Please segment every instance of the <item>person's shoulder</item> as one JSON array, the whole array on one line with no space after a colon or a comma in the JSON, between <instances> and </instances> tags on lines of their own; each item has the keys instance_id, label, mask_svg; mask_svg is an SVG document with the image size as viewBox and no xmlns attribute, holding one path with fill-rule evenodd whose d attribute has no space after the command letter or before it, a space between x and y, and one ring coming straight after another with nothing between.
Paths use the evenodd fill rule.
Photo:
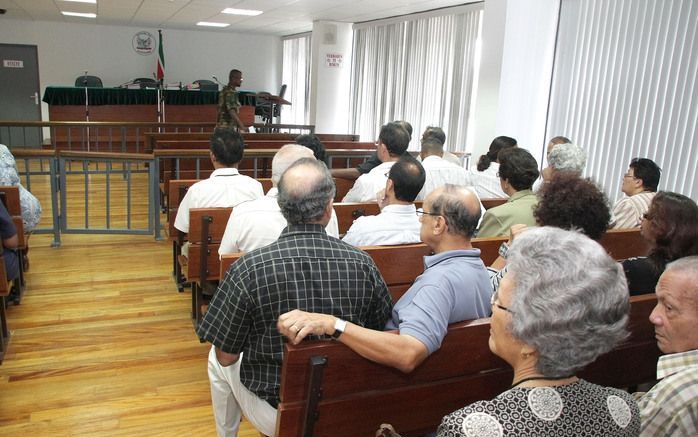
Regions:
<instances>
[{"instance_id":1,"label":"person's shoulder","mask_svg":"<svg viewBox=\"0 0 698 437\"><path fill-rule=\"evenodd\" d=\"M509 412L507 405L502 405L498 398L492 400L478 401L444 416L439 429L439 434L459 436L464 435L471 435L465 430L477 430L477 435L482 435L503 436L503 423L497 414Z\"/></svg>"}]
</instances>

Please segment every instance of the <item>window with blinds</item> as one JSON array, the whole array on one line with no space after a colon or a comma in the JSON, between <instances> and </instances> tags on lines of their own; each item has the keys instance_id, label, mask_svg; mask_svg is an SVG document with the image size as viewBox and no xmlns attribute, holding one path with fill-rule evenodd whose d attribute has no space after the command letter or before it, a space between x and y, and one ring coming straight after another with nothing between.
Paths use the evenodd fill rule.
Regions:
<instances>
[{"instance_id":1,"label":"window with blinds","mask_svg":"<svg viewBox=\"0 0 698 437\"><path fill-rule=\"evenodd\" d=\"M695 199L698 195L697 175L698 157L698 2L690 0L563 0L561 5L546 136L565 135L586 149L589 157L585 174L592 177L603 186L612 203L620 198L622 177L633 157L645 157L653 160L663 169L659 189L678 192Z\"/></svg>"},{"instance_id":2,"label":"window with blinds","mask_svg":"<svg viewBox=\"0 0 698 437\"><path fill-rule=\"evenodd\" d=\"M311 33L286 37L283 41L282 83L287 85L285 99L293 103L292 105L283 105L281 113L281 124L308 124L309 116L311 65Z\"/></svg>"},{"instance_id":3,"label":"window with blinds","mask_svg":"<svg viewBox=\"0 0 698 437\"><path fill-rule=\"evenodd\" d=\"M427 14L423 14L355 25L352 67L349 131L357 133L366 141L377 138L380 126L390 121L403 120L410 122L414 129L411 149L418 149L421 132L429 125L442 127L447 135L446 147L452 151L464 151L473 102L478 62L477 50L482 18L483 4L477 3Z\"/></svg>"}]
</instances>

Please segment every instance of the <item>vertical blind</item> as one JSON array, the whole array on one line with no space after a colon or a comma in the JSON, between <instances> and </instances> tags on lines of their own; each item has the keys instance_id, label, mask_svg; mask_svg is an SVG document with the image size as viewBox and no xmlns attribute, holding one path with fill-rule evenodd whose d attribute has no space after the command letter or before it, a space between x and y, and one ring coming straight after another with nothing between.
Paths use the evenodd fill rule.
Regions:
<instances>
[{"instance_id":1,"label":"vertical blind","mask_svg":"<svg viewBox=\"0 0 698 437\"><path fill-rule=\"evenodd\" d=\"M282 83L287 85L285 99L293 103L291 105L282 105L281 118L281 123L288 124L307 124L309 119L311 56L311 33L297 35L285 38L283 42Z\"/></svg>"},{"instance_id":2,"label":"vertical blind","mask_svg":"<svg viewBox=\"0 0 698 437\"><path fill-rule=\"evenodd\" d=\"M698 165L698 3L694 0L562 0L546 136L565 135L586 149L589 157L585 173L601 184L612 202L621 197L620 187L624 173L632 157L645 157L653 160L663 169L659 189L678 192L695 199L698 195L697 177Z\"/></svg>"},{"instance_id":3,"label":"vertical blind","mask_svg":"<svg viewBox=\"0 0 698 437\"><path fill-rule=\"evenodd\" d=\"M355 27L352 67L349 131L359 134L364 142L376 139L381 125L393 120L405 120L412 124L415 132L410 149L419 147L420 132L430 125L442 127L447 135L446 147L452 151L464 151L471 108L474 94L476 66L476 45L480 32L483 5L481 3L459 8L457 13L446 15L408 18L404 21L371 23Z\"/></svg>"}]
</instances>

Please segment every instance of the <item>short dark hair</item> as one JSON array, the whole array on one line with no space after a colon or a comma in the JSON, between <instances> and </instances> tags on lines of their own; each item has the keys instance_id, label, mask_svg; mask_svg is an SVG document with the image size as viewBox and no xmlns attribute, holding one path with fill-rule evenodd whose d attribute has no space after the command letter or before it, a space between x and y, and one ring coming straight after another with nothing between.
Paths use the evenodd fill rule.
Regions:
<instances>
[{"instance_id":1,"label":"short dark hair","mask_svg":"<svg viewBox=\"0 0 698 437\"><path fill-rule=\"evenodd\" d=\"M478 171L483 171L490 167L491 162L497 161L499 152L504 149L517 146L517 142L516 139L506 136L497 136L491 143L488 151L485 155L481 155L476 166Z\"/></svg>"},{"instance_id":2,"label":"short dark hair","mask_svg":"<svg viewBox=\"0 0 698 437\"><path fill-rule=\"evenodd\" d=\"M409 145L410 137L407 131L398 122L392 122L384 125L381 128L379 136L379 141L385 145L388 151L391 156L400 156L405 153Z\"/></svg>"},{"instance_id":3,"label":"short dark hair","mask_svg":"<svg viewBox=\"0 0 698 437\"><path fill-rule=\"evenodd\" d=\"M441 145L445 144L446 139L446 135L441 127L431 126L427 126L422 136L422 141L426 141L427 139L432 138L443 144Z\"/></svg>"},{"instance_id":4,"label":"short dark hair","mask_svg":"<svg viewBox=\"0 0 698 437\"><path fill-rule=\"evenodd\" d=\"M210 149L218 162L229 167L238 163L242 159L245 146L243 138L238 132L227 128L216 128L210 139Z\"/></svg>"},{"instance_id":5,"label":"short dark hair","mask_svg":"<svg viewBox=\"0 0 698 437\"><path fill-rule=\"evenodd\" d=\"M329 170L325 164L313 158L301 158L293 163L282 175L278 185L278 194L277 201L281 210L282 214L289 224L299 224L314 223L322 217L329 202L335 197L335 183ZM300 184L295 181L288 182L287 178L290 171L301 166L308 167L305 175L307 184Z\"/></svg>"},{"instance_id":6,"label":"short dark hair","mask_svg":"<svg viewBox=\"0 0 698 437\"><path fill-rule=\"evenodd\" d=\"M312 150L314 155L316 159L325 163L328 164L327 153L324 145L315 134L303 134L296 137L295 142L300 145L304 146Z\"/></svg>"},{"instance_id":7,"label":"short dark hair","mask_svg":"<svg viewBox=\"0 0 698 437\"><path fill-rule=\"evenodd\" d=\"M499 171L499 175L501 179L506 179L513 188L518 191L530 189L539 175L538 165L534 157L526 149L515 147L502 149L497 157L500 164Z\"/></svg>"},{"instance_id":8,"label":"short dark hair","mask_svg":"<svg viewBox=\"0 0 698 437\"><path fill-rule=\"evenodd\" d=\"M410 140L413 132L413 128L411 124L408 122L403 120L395 121L395 123L397 123L401 126L403 127L410 137Z\"/></svg>"},{"instance_id":9,"label":"short dark hair","mask_svg":"<svg viewBox=\"0 0 698 437\"><path fill-rule=\"evenodd\" d=\"M659 182L661 174L661 170L654 161L646 158L633 158L628 166L633 169L634 177L642 180L644 189L652 192L656 192Z\"/></svg>"},{"instance_id":10,"label":"short dark hair","mask_svg":"<svg viewBox=\"0 0 698 437\"><path fill-rule=\"evenodd\" d=\"M541 226L552 226L568 230L579 230L592 239L599 241L607 229L611 216L607 200L603 192L589 179L584 179L573 173L567 172L556 172L548 183L543 184L538 194L539 201L533 212L537 224Z\"/></svg>"},{"instance_id":11,"label":"short dark hair","mask_svg":"<svg viewBox=\"0 0 698 437\"><path fill-rule=\"evenodd\" d=\"M443 190L437 198L433 200L431 206L432 212L443 216L448 228L448 233L461 236L468 238L472 238L474 234L481 216L481 212L479 207L474 211L470 211L468 207L462 200L458 193L469 189L464 187L451 184L444 184Z\"/></svg>"},{"instance_id":12,"label":"short dark hair","mask_svg":"<svg viewBox=\"0 0 698 437\"><path fill-rule=\"evenodd\" d=\"M229 81L232 81L233 76L236 75L242 75L242 73L240 70L236 69L231 69L229 73Z\"/></svg>"},{"instance_id":13,"label":"short dark hair","mask_svg":"<svg viewBox=\"0 0 698 437\"><path fill-rule=\"evenodd\" d=\"M425 182L425 171L422 165L414 158L410 154L405 154L398 159L397 163L393 164L389 172L388 178L392 180L397 200L408 202L413 202L421 190Z\"/></svg>"}]
</instances>

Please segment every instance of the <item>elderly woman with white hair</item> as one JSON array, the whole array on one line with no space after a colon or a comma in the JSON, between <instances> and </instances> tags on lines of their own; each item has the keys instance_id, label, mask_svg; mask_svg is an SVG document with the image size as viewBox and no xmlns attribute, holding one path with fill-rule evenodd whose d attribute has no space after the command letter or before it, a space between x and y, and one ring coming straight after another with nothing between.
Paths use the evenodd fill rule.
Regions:
<instances>
[{"instance_id":1,"label":"elderly woman with white hair","mask_svg":"<svg viewBox=\"0 0 698 437\"><path fill-rule=\"evenodd\" d=\"M510 389L491 400L476 402L445 416L437 432L437 437L482 437L519 436L555 437L590 436L638 436L640 429L639 409L632 395L626 392L593 384L575 376L576 372L613 348L627 336L629 300L624 272L599 244L578 232L546 226L527 230L515 239L508 253L508 271L491 300L492 308L489 343L490 350L513 367L513 381ZM399 437L392 427L384 424L375 435L380 436Z\"/></svg>"},{"instance_id":2,"label":"elderly woman with white hair","mask_svg":"<svg viewBox=\"0 0 698 437\"><path fill-rule=\"evenodd\" d=\"M579 233L551 227L530 229L517 238L509 250L508 261L509 270L492 299L492 312L489 345L491 350L514 368L512 388L489 401L479 401L445 416L438 430L438 436L510 436L514 435L565 436L600 435L609 436L633 436L639 433L639 411L631 395L625 392L592 384L575 376L575 372L610 350L626 337L629 306L626 281L622 268L595 242Z\"/></svg>"},{"instance_id":3,"label":"elderly woman with white hair","mask_svg":"<svg viewBox=\"0 0 698 437\"><path fill-rule=\"evenodd\" d=\"M545 182L549 181L556 172L572 172L581 175L586 165L587 158L587 154L585 150L579 146L571 143L556 144L547 156L548 166L542 170L542 177Z\"/></svg>"}]
</instances>

